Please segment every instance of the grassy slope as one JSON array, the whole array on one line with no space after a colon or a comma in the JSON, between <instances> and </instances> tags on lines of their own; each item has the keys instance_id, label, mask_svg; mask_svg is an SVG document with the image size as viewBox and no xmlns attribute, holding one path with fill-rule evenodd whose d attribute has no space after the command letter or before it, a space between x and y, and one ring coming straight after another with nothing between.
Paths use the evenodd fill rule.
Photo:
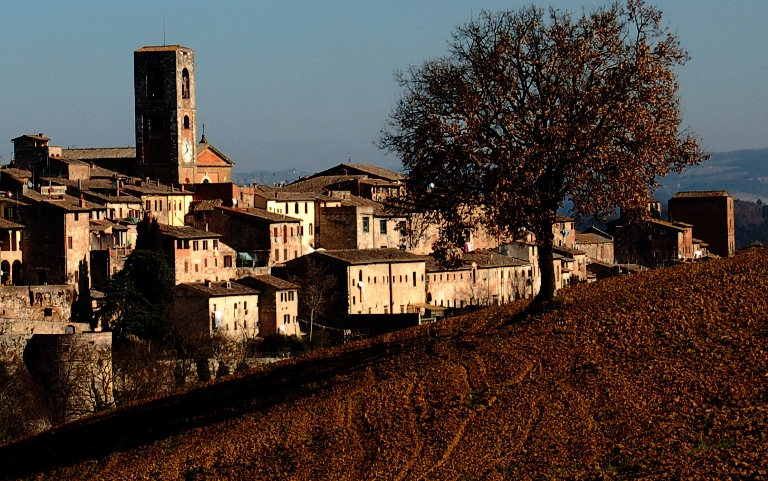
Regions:
<instances>
[{"instance_id":1,"label":"grassy slope","mask_svg":"<svg viewBox=\"0 0 768 481\"><path fill-rule=\"evenodd\" d=\"M733 259L646 273L567 290L559 308L536 318L520 319L521 306L486 310L475 315L410 330L324 352L173 397L114 412L0 449L0 475L25 475L35 470L56 479L310 479L461 480L522 478L619 479L634 477L669 479L675 474L685 477L765 476L768 460L768 252L755 250Z\"/></svg>"}]
</instances>

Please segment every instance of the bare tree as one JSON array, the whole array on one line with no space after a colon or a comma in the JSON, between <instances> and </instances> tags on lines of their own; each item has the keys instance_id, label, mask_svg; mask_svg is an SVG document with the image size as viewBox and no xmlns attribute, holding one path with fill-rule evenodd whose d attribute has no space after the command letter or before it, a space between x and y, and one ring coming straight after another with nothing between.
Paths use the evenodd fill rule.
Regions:
<instances>
[{"instance_id":1,"label":"bare tree","mask_svg":"<svg viewBox=\"0 0 768 481\"><path fill-rule=\"evenodd\" d=\"M290 281L300 286L298 301L299 316L309 322L310 326L309 340L312 342L314 322L325 315L329 307L337 297L335 277L329 274L325 265L310 256L304 264L304 271L302 275L292 275Z\"/></svg>"},{"instance_id":2,"label":"bare tree","mask_svg":"<svg viewBox=\"0 0 768 481\"><path fill-rule=\"evenodd\" d=\"M508 238L525 229L537 236L542 287L537 300L553 299L555 291L552 222L566 199L572 201L574 214L604 217L618 206L639 213L649 200L649 189L657 186L657 178L700 162L703 157L695 135L679 129L681 118L674 68L689 59L675 35L661 25L661 12L638 0L627 0L626 4L613 3L578 16L564 11L528 6L517 11L485 12L455 29L448 56L431 60L397 75L404 92L380 138L380 146L399 155L408 174L406 185L411 209L427 213L427 220L442 223L441 243L449 247L461 244L466 230L479 222L492 232Z\"/></svg>"}]
</instances>

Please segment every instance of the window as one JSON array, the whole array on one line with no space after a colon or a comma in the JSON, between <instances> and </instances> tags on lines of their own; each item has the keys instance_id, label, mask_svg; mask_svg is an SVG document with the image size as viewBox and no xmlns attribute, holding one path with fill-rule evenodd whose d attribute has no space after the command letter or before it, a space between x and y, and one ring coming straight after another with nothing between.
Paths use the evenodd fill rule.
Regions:
<instances>
[{"instance_id":1,"label":"window","mask_svg":"<svg viewBox=\"0 0 768 481\"><path fill-rule=\"evenodd\" d=\"M416 286L417 284L416 272L413 272L413 286Z\"/></svg>"},{"instance_id":2,"label":"window","mask_svg":"<svg viewBox=\"0 0 768 481\"><path fill-rule=\"evenodd\" d=\"M309 225L309 235L313 235L313 226L311 222Z\"/></svg>"},{"instance_id":3,"label":"window","mask_svg":"<svg viewBox=\"0 0 768 481\"><path fill-rule=\"evenodd\" d=\"M294 229L292 226L290 229L290 236L293 237L294 237Z\"/></svg>"},{"instance_id":4,"label":"window","mask_svg":"<svg viewBox=\"0 0 768 481\"><path fill-rule=\"evenodd\" d=\"M182 99L190 99L190 77L188 69L184 68L182 72ZM186 123L186 118L185 121ZM184 127L187 128L189 127Z\"/></svg>"},{"instance_id":5,"label":"window","mask_svg":"<svg viewBox=\"0 0 768 481\"><path fill-rule=\"evenodd\" d=\"M295 203L294 208L294 213L297 214L299 213L299 203L297 203L299 202Z\"/></svg>"},{"instance_id":6,"label":"window","mask_svg":"<svg viewBox=\"0 0 768 481\"><path fill-rule=\"evenodd\" d=\"M304 213L307 214L308 212L308 203L304 203Z\"/></svg>"},{"instance_id":7,"label":"window","mask_svg":"<svg viewBox=\"0 0 768 481\"><path fill-rule=\"evenodd\" d=\"M290 322L290 316L291 315L288 314L284 315L284 322L285 324L289 324Z\"/></svg>"},{"instance_id":8,"label":"window","mask_svg":"<svg viewBox=\"0 0 768 481\"><path fill-rule=\"evenodd\" d=\"M198 251L199 249L199 241L196 240L192 242L193 250L194 251Z\"/></svg>"},{"instance_id":9,"label":"window","mask_svg":"<svg viewBox=\"0 0 768 481\"><path fill-rule=\"evenodd\" d=\"M294 253L294 259L298 257L298 251L295 250Z\"/></svg>"},{"instance_id":10,"label":"window","mask_svg":"<svg viewBox=\"0 0 768 481\"><path fill-rule=\"evenodd\" d=\"M206 268L208 267L208 263L207 259L208 258L204 259L204 267Z\"/></svg>"},{"instance_id":11,"label":"window","mask_svg":"<svg viewBox=\"0 0 768 481\"><path fill-rule=\"evenodd\" d=\"M231 255L227 255L225 256L224 257L224 267L227 268L232 267L232 257Z\"/></svg>"},{"instance_id":12,"label":"window","mask_svg":"<svg viewBox=\"0 0 768 481\"><path fill-rule=\"evenodd\" d=\"M295 297L294 298L295 293L294 291L290 291L288 294L289 298L288 300L290 301L294 301Z\"/></svg>"},{"instance_id":13,"label":"window","mask_svg":"<svg viewBox=\"0 0 768 481\"><path fill-rule=\"evenodd\" d=\"M186 129L190 129L190 123L189 116L185 115L183 121L183 128Z\"/></svg>"},{"instance_id":14,"label":"window","mask_svg":"<svg viewBox=\"0 0 768 481\"><path fill-rule=\"evenodd\" d=\"M74 221L79 221L79 213L74 213Z\"/></svg>"},{"instance_id":15,"label":"window","mask_svg":"<svg viewBox=\"0 0 768 481\"><path fill-rule=\"evenodd\" d=\"M284 260L288 260L288 250L287 248L283 250L283 258Z\"/></svg>"},{"instance_id":16,"label":"window","mask_svg":"<svg viewBox=\"0 0 768 481\"><path fill-rule=\"evenodd\" d=\"M199 272L199 264L195 263L194 265L194 269L195 273Z\"/></svg>"},{"instance_id":17,"label":"window","mask_svg":"<svg viewBox=\"0 0 768 481\"><path fill-rule=\"evenodd\" d=\"M369 231L369 217L363 217L362 220L362 229L364 233L368 233Z\"/></svg>"},{"instance_id":18,"label":"window","mask_svg":"<svg viewBox=\"0 0 768 481\"><path fill-rule=\"evenodd\" d=\"M279 249L275 249L275 262L279 262Z\"/></svg>"},{"instance_id":19,"label":"window","mask_svg":"<svg viewBox=\"0 0 768 481\"><path fill-rule=\"evenodd\" d=\"M184 264L184 272L187 273L189 272L189 266L188 261L185 261Z\"/></svg>"},{"instance_id":20,"label":"window","mask_svg":"<svg viewBox=\"0 0 768 481\"><path fill-rule=\"evenodd\" d=\"M70 236L68 238L68 247L69 249L73 249L73 238L74 237Z\"/></svg>"},{"instance_id":21,"label":"window","mask_svg":"<svg viewBox=\"0 0 768 481\"><path fill-rule=\"evenodd\" d=\"M353 296L352 299L352 304L355 305L356 303L356 296Z\"/></svg>"},{"instance_id":22,"label":"window","mask_svg":"<svg viewBox=\"0 0 768 481\"><path fill-rule=\"evenodd\" d=\"M146 203L145 210L147 211L151 211L151 205L152 205L150 200L147 200Z\"/></svg>"},{"instance_id":23,"label":"window","mask_svg":"<svg viewBox=\"0 0 768 481\"><path fill-rule=\"evenodd\" d=\"M383 234L387 234L387 225L386 220L380 220L380 233Z\"/></svg>"},{"instance_id":24,"label":"window","mask_svg":"<svg viewBox=\"0 0 768 481\"><path fill-rule=\"evenodd\" d=\"M213 240L213 248L214 250L218 250L218 240Z\"/></svg>"},{"instance_id":25,"label":"window","mask_svg":"<svg viewBox=\"0 0 768 481\"><path fill-rule=\"evenodd\" d=\"M276 239L279 235L278 232L278 228L276 227L272 230L274 230L274 236Z\"/></svg>"},{"instance_id":26,"label":"window","mask_svg":"<svg viewBox=\"0 0 768 481\"><path fill-rule=\"evenodd\" d=\"M207 240L203 240L202 243L203 251L208 250L208 242Z\"/></svg>"}]
</instances>

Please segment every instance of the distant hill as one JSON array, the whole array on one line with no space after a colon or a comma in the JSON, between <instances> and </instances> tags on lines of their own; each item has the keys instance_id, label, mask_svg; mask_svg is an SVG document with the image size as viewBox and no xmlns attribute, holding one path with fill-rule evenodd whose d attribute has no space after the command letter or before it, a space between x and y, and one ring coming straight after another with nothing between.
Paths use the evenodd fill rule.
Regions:
<instances>
[{"instance_id":1,"label":"distant hill","mask_svg":"<svg viewBox=\"0 0 768 481\"><path fill-rule=\"evenodd\" d=\"M523 314L524 303L490 309L293 359L178 395L112 411L0 448L0 476L42 479L167 479L374 480L635 479L764 479L768 470L768 303L768 251L755 248L734 258L647 272L565 289L553 310L531 316Z\"/></svg>"},{"instance_id":2,"label":"distant hill","mask_svg":"<svg viewBox=\"0 0 768 481\"><path fill-rule=\"evenodd\" d=\"M672 174L665 178L660 180L662 187L655 193L655 197L665 202L676 192L687 190L726 190L737 199L756 201L757 199L768 200L768 148L764 149L732 151L728 152L714 153L710 159L697 166L687 168L682 174Z\"/></svg>"}]
</instances>

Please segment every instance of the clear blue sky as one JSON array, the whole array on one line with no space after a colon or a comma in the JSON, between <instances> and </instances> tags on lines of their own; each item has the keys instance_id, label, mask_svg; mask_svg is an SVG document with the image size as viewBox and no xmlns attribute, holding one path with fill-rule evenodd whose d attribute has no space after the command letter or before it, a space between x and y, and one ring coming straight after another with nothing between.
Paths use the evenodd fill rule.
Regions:
<instances>
[{"instance_id":1,"label":"clear blue sky","mask_svg":"<svg viewBox=\"0 0 768 481\"><path fill-rule=\"evenodd\" d=\"M167 44L180 44L196 50L197 122L204 123L207 139L236 162L237 171L299 169L313 171L348 160L394 167L399 160L376 149L373 144L400 92L393 78L393 71L447 53L446 43L453 27L481 10L514 9L525 2L488 0L484 1L245 1L241 2L155 1L4 1L0 6L0 152L4 164L13 154L10 139L22 134L44 132L55 145L85 147L134 145L132 52L141 46L163 44L163 16ZM768 1L667 0L655 2L694 59L679 70L684 121L702 137L705 148L711 152L768 147ZM575 11L596 3L556 0L552 4Z\"/></svg>"}]
</instances>

